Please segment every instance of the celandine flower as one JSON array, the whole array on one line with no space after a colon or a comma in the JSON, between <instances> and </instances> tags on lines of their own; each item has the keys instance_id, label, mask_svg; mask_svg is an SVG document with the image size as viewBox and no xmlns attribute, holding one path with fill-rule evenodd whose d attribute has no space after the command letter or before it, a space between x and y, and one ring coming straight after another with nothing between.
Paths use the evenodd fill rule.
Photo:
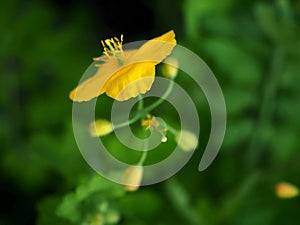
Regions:
<instances>
[{"instance_id":1,"label":"celandine flower","mask_svg":"<svg viewBox=\"0 0 300 225\"><path fill-rule=\"evenodd\" d=\"M122 50L123 35L121 39L113 38L102 41L102 45L104 46L104 54L94 60L98 61L103 63L99 64L99 68L95 75L81 83L70 94L71 99L78 102L87 101L104 93L117 100L122 101L135 97L139 94L144 94L151 88L155 75L155 66L167 57L172 51L176 44L175 34L173 30L170 31L143 44L139 49L131 50Z\"/></svg>"}]
</instances>

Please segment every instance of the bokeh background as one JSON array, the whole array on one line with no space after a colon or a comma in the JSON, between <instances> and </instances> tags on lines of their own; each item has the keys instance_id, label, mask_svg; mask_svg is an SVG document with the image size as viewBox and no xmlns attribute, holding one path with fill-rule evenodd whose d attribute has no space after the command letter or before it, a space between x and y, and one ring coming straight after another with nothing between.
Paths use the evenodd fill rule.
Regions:
<instances>
[{"instance_id":1,"label":"bokeh background","mask_svg":"<svg viewBox=\"0 0 300 225\"><path fill-rule=\"evenodd\" d=\"M271 1L203 0L103 1L97 0L57 1L35 1L5 0L0 2L0 139L1 147L0 188L1 194L0 225L20 225L123 224L127 225L168 224L216 225L289 224L299 224L300 198L280 199L274 194L274 186L284 180L300 186L299 140L300 130L300 75L300 34L299 30L300 16L300 2L296 0L277 0ZM126 42L148 39L159 35L174 28L178 43L197 53L213 71L223 90L226 101L228 116L227 131L221 151L211 166L203 172L198 172L197 167L210 131L210 116L205 98L193 82L183 73L178 74L177 83L186 87L198 106L201 123L200 145L191 160L177 175L162 183L142 188L133 193L125 193L122 187L94 174L80 154L73 136L71 119L72 103L68 97L69 91L75 87L83 73L95 57L101 54L100 40L123 34ZM114 135L108 135L106 140L115 155L130 162L132 157L114 141ZM168 109L167 105L154 113L169 120L176 127L176 113ZM98 116L108 119L111 100L104 96L105 104L99 105ZM170 137L166 147L166 151L176 144ZM166 157L166 153L161 150L157 156Z\"/></svg>"}]
</instances>

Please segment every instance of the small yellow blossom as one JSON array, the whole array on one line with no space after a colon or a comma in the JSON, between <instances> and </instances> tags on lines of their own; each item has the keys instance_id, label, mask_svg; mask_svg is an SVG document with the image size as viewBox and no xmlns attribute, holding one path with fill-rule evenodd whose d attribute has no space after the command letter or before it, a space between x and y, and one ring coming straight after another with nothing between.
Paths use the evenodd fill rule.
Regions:
<instances>
[{"instance_id":1,"label":"small yellow blossom","mask_svg":"<svg viewBox=\"0 0 300 225\"><path fill-rule=\"evenodd\" d=\"M126 169L121 178L121 181L124 183L125 187L124 185L125 190L130 191L132 192L137 190L139 187L141 183L143 174L143 167L141 166L131 166L127 169Z\"/></svg>"},{"instance_id":2,"label":"small yellow blossom","mask_svg":"<svg viewBox=\"0 0 300 225\"><path fill-rule=\"evenodd\" d=\"M175 79L177 75L178 71L178 60L174 57L169 57L165 60L164 61L164 65L162 67L162 75L166 77L167 78L171 79ZM173 65L170 65L171 64Z\"/></svg>"},{"instance_id":3,"label":"small yellow blossom","mask_svg":"<svg viewBox=\"0 0 300 225\"><path fill-rule=\"evenodd\" d=\"M112 132L113 130L113 128L111 122L106 120L100 119L98 119L91 123L90 123L89 127L89 131L91 135L91 136L95 137L100 136L104 136Z\"/></svg>"},{"instance_id":4,"label":"small yellow blossom","mask_svg":"<svg viewBox=\"0 0 300 225\"><path fill-rule=\"evenodd\" d=\"M184 130L180 132L175 136L175 140L180 148L184 151L191 151L195 149L197 147L198 143L198 139L195 134L189 131Z\"/></svg>"},{"instance_id":5,"label":"small yellow blossom","mask_svg":"<svg viewBox=\"0 0 300 225\"><path fill-rule=\"evenodd\" d=\"M280 198L293 198L299 195L299 188L294 185L290 183L286 182L279 182L275 187L275 194Z\"/></svg>"},{"instance_id":6,"label":"small yellow blossom","mask_svg":"<svg viewBox=\"0 0 300 225\"><path fill-rule=\"evenodd\" d=\"M121 36L120 40L116 38L107 39L101 43L104 47L104 54L94 60L103 63L98 65L99 67L95 75L81 83L72 91L71 91L69 96L71 100L79 102L88 101L104 93L117 100L122 101L135 97L139 94L144 94L150 89L154 81L155 71L155 66L167 57L172 51L176 44L175 35L174 31L172 30L143 44L139 49L129 50L122 50L123 36Z\"/></svg>"},{"instance_id":7,"label":"small yellow blossom","mask_svg":"<svg viewBox=\"0 0 300 225\"><path fill-rule=\"evenodd\" d=\"M150 114L147 114L147 119L142 120L142 121L141 125L145 127L149 130L153 130L157 132L162 136L161 141L161 142L165 142L167 141L167 137L165 135L167 128L162 126L159 122L160 121L157 121L155 116L151 116Z\"/></svg>"},{"instance_id":8,"label":"small yellow blossom","mask_svg":"<svg viewBox=\"0 0 300 225\"><path fill-rule=\"evenodd\" d=\"M145 129L156 128L160 125L158 121L156 120L155 116L151 116L150 114L147 114L147 119L143 120L142 121L141 125L145 127L147 128Z\"/></svg>"},{"instance_id":9,"label":"small yellow blossom","mask_svg":"<svg viewBox=\"0 0 300 225\"><path fill-rule=\"evenodd\" d=\"M108 210L110 211L106 212L105 216L105 220L107 224L115 224L119 222L120 220L120 215L118 211L114 210Z\"/></svg>"},{"instance_id":10,"label":"small yellow blossom","mask_svg":"<svg viewBox=\"0 0 300 225\"><path fill-rule=\"evenodd\" d=\"M88 225L103 225L104 223L104 221L102 215L98 214L88 217L87 222Z\"/></svg>"}]
</instances>

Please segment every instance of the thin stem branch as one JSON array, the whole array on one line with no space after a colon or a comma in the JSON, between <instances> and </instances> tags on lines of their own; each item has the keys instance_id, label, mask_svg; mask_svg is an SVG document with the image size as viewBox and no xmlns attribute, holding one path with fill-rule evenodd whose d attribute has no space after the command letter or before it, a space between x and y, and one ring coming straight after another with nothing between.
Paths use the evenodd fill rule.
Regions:
<instances>
[{"instance_id":1,"label":"thin stem branch","mask_svg":"<svg viewBox=\"0 0 300 225\"><path fill-rule=\"evenodd\" d=\"M174 84L174 81L171 81L167 89L160 99L159 99L149 106L145 108L144 107L142 96L140 94L139 96L138 111L136 115L131 119L122 123L115 125L114 128L115 129L121 128L129 125L134 123L146 115L146 114L154 109L164 102L165 98L167 98L171 92L173 88Z\"/></svg>"},{"instance_id":2,"label":"thin stem branch","mask_svg":"<svg viewBox=\"0 0 300 225\"><path fill-rule=\"evenodd\" d=\"M140 159L138 163L137 164L141 166L143 165L146 159L148 153L147 149L148 151L148 142L149 141L145 140L144 149L142 150L144 150ZM146 129L144 133L145 133L146 136Z\"/></svg>"},{"instance_id":3,"label":"thin stem branch","mask_svg":"<svg viewBox=\"0 0 300 225\"><path fill-rule=\"evenodd\" d=\"M140 159L138 163L136 164L142 166L144 163L146 159L148 152L145 148Z\"/></svg>"},{"instance_id":4,"label":"thin stem branch","mask_svg":"<svg viewBox=\"0 0 300 225\"><path fill-rule=\"evenodd\" d=\"M148 112L151 111L156 108L165 101L165 98L167 98L171 92L174 86L174 82L175 81L171 80L167 89L164 94L159 98L161 99L159 99L149 106L144 109L144 111Z\"/></svg>"},{"instance_id":5,"label":"thin stem branch","mask_svg":"<svg viewBox=\"0 0 300 225\"><path fill-rule=\"evenodd\" d=\"M143 110L144 106L143 99L141 95L138 95L139 100L138 103L138 111L141 112Z\"/></svg>"},{"instance_id":6,"label":"thin stem branch","mask_svg":"<svg viewBox=\"0 0 300 225\"><path fill-rule=\"evenodd\" d=\"M173 177L173 178L164 183L164 189L167 196L170 202L179 215L186 221L186 224L193 225L200 225L201 223L201 215L191 207L190 202L190 198L188 193L175 177Z\"/></svg>"},{"instance_id":7,"label":"thin stem branch","mask_svg":"<svg viewBox=\"0 0 300 225\"><path fill-rule=\"evenodd\" d=\"M168 124L166 124L167 126L168 132L169 130L171 134L172 133L174 136L178 135L179 131L174 128Z\"/></svg>"},{"instance_id":8,"label":"thin stem branch","mask_svg":"<svg viewBox=\"0 0 300 225\"><path fill-rule=\"evenodd\" d=\"M267 84L263 87L264 89L262 95L262 102L259 114L258 124L255 129L259 132L254 132L251 140L247 157L248 166L252 168L259 163L261 156L263 153L263 145L264 145L262 137L262 132L264 132L265 128L271 124L276 106L276 93L278 86L280 75L281 68L283 64L284 56L282 49L279 47L277 47L274 52L274 55L270 67L270 73L269 71L270 76L266 83Z\"/></svg>"},{"instance_id":9,"label":"thin stem branch","mask_svg":"<svg viewBox=\"0 0 300 225\"><path fill-rule=\"evenodd\" d=\"M143 115L144 114L139 113L137 114L131 119L122 123L118 124L114 126L114 129L118 129L132 124L139 120Z\"/></svg>"}]
</instances>

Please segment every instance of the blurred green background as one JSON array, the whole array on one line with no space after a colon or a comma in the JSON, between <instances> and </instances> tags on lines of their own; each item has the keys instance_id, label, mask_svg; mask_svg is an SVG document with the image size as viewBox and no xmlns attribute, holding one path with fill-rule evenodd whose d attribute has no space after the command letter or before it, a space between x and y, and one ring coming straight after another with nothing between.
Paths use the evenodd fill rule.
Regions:
<instances>
[{"instance_id":1,"label":"blurred green background","mask_svg":"<svg viewBox=\"0 0 300 225\"><path fill-rule=\"evenodd\" d=\"M289 224L299 224L300 198L280 199L274 195L274 185L284 180L300 185L299 141L300 127L300 75L300 34L299 30L300 16L300 1L279 0L275 1L200 0L130 1L38 1L3 0L0 4L0 61L1 65L0 100L1 184L0 225L52 225L87 224L94 225L107 224L144 225L157 224L161 225L176 224L218 225ZM216 76L224 92L228 115L227 131L221 151L211 166L203 172L196 171L210 130L210 115L204 96L198 98L200 90L181 72L176 81L181 85L185 85L198 106L201 123L200 145L190 161L177 175L162 183L141 188L135 193L125 193L122 187L95 175L82 158L74 140L71 121L72 103L68 97L69 91L75 87L83 73L95 57L101 54L100 40L124 34L125 43L157 36L174 28L178 43L192 50L205 60ZM168 116L171 124L176 122L176 114L170 115L167 105L159 112L161 117ZM108 118L111 100L104 96L107 103L99 112L99 116ZM114 137L110 135L106 139L113 151L119 147L113 141ZM130 156L120 148L115 154L130 160ZM171 137L166 145L172 148L175 144Z\"/></svg>"}]
</instances>

